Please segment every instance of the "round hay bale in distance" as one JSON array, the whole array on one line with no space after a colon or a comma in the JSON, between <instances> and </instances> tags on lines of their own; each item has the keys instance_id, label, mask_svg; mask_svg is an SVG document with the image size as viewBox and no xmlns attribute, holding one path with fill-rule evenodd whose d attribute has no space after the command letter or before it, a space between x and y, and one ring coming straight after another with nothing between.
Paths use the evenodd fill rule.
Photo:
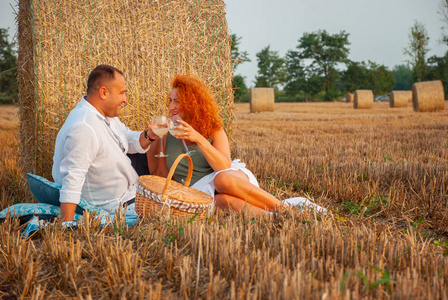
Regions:
<instances>
[{"instance_id":1,"label":"round hay bale in distance","mask_svg":"<svg viewBox=\"0 0 448 300\"><path fill-rule=\"evenodd\" d=\"M389 103L391 108L406 107L409 102L412 102L412 91L392 91L390 94L390 99Z\"/></svg>"},{"instance_id":2,"label":"round hay bale in distance","mask_svg":"<svg viewBox=\"0 0 448 300\"><path fill-rule=\"evenodd\" d=\"M435 81L429 81L414 83L412 89L412 98L413 108L415 112L432 112L442 110L444 109L444 104L445 100L444 93L444 88L442 82L439 80Z\"/></svg>"},{"instance_id":3,"label":"round hay bale in distance","mask_svg":"<svg viewBox=\"0 0 448 300\"><path fill-rule=\"evenodd\" d=\"M251 88L250 91L250 96L249 100L250 104L250 113L265 112L274 112L274 105L275 101L274 90L273 88Z\"/></svg>"},{"instance_id":4,"label":"round hay bale in distance","mask_svg":"<svg viewBox=\"0 0 448 300\"><path fill-rule=\"evenodd\" d=\"M368 109L372 108L373 104L374 97L373 96L373 92L370 90L356 90L354 94L354 102L353 100L354 105L354 109Z\"/></svg>"},{"instance_id":5,"label":"round hay bale in distance","mask_svg":"<svg viewBox=\"0 0 448 300\"><path fill-rule=\"evenodd\" d=\"M353 100L354 96L353 93L348 92L346 95L346 102L349 103L353 102L354 98Z\"/></svg>"}]
</instances>

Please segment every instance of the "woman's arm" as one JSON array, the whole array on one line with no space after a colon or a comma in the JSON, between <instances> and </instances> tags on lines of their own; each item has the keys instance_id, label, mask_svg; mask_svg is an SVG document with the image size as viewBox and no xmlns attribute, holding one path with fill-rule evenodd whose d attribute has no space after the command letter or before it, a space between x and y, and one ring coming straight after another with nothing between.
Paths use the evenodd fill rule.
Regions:
<instances>
[{"instance_id":1,"label":"woman's arm","mask_svg":"<svg viewBox=\"0 0 448 300\"><path fill-rule=\"evenodd\" d=\"M224 130L222 128L214 133L212 144L202 136L203 140L197 143L201 151L214 171L218 171L230 168L231 163L231 159L229 142Z\"/></svg>"},{"instance_id":2,"label":"woman's arm","mask_svg":"<svg viewBox=\"0 0 448 300\"><path fill-rule=\"evenodd\" d=\"M197 144L200 150L214 171L218 171L223 170L229 168L231 163L229 142L227 136L222 128L216 131L213 136L213 140L212 144L203 136L187 123L181 120L178 122L185 126L181 129L184 130L186 134L175 134L174 137L181 139L186 139Z\"/></svg>"}]
</instances>

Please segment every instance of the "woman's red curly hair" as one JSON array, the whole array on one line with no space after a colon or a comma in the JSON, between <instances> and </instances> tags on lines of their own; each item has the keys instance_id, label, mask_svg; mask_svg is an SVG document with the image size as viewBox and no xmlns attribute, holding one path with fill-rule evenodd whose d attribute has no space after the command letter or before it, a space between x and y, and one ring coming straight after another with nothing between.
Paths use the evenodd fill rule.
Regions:
<instances>
[{"instance_id":1,"label":"woman's red curly hair","mask_svg":"<svg viewBox=\"0 0 448 300\"><path fill-rule=\"evenodd\" d=\"M184 110L185 114L184 120L207 139L213 139L213 133L222 128L222 120L219 115L219 109L211 91L206 85L191 74L186 75L176 75L172 81L172 89L177 88L177 98L180 104L180 108Z\"/></svg>"}]
</instances>

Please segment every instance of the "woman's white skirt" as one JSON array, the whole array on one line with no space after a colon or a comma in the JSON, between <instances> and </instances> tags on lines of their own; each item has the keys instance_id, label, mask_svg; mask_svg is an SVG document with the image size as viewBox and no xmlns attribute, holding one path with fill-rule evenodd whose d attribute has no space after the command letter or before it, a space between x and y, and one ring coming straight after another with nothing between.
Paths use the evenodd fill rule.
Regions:
<instances>
[{"instance_id":1,"label":"woman's white skirt","mask_svg":"<svg viewBox=\"0 0 448 300\"><path fill-rule=\"evenodd\" d=\"M240 170L244 172L248 177L250 183L258 187L259 185L257 180L252 172L246 168L246 164L241 162L237 159L231 162L230 168L216 172L211 173L205 176L199 180L193 185L191 187L211 195L214 199L215 191L214 179L217 174L230 170L234 170L235 171Z\"/></svg>"}]
</instances>

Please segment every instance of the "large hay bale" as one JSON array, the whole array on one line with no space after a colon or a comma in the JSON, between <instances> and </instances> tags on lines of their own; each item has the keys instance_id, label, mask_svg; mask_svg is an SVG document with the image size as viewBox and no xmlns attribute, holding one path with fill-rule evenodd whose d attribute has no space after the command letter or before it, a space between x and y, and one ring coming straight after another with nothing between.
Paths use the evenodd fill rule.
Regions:
<instances>
[{"instance_id":1,"label":"large hay bale","mask_svg":"<svg viewBox=\"0 0 448 300\"><path fill-rule=\"evenodd\" d=\"M233 118L232 63L230 51L230 39L225 16L225 4L223 0L175 0L149 1L131 0L125 1L111 0L58 1L36 0L20 0L18 13L19 37L18 77L20 94L22 167L24 172L31 172L50 178L55 137L70 111L85 93L88 73L98 64L109 64L123 71L127 82L128 103L119 118L133 130L144 130L154 114L167 113L166 100L170 87L171 80L176 74L193 73L210 86L218 102L226 131L230 137Z\"/></svg>"},{"instance_id":2,"label":"large hay bale","mask_svg":"<svg viewBox=\"0 0 448 300\"><path fill-rule=\"evenodd\" d=\"M354 102L353 100L354 105L354 109L368 109L372 108L373 104L374 97L373 96L373 92L370 90L356 90L354 94Z\"/></svg>"},{"instance_id":3,"label":"large hay bale","mask_svg":"<svg viewBox=\"0 0 448 300\"><path fill-rule=\"evenodd\" d=\"M354 95L353 94L353 93L348 92L346 95L346 102L349 103L353 102Z\"/></svg>"},{"instance_id":4,"label":"large hay bale","mask_svg":"<svg viewBox=\"0 0 448 300\"><path fill-rule=\"evenodd\" d=\"M412 91L391 91L390 96L389 103L391 108L406 107L409 102L412 102Z\"/></svg>"},{"instance_id":5,"label":"large hay bale","mask_svg":"<svg viewBox=\"0 0 448 300\"><path fill-rule=\"evenodd\" d=\"M412 89L412 99L413 107L414 111L419 112L430 112L442 110L444 109L444 104L445 100L444 93L444 88L442 82L439 80L435 81L430 81L414 83Z\"/></svg>"},{"instance_id":6,"label":"large hay bale","mask_svg":"<svg viewBox=\"0 0 448 300\"><path fill-rule=\"evenodd\" d=\"M275 101L274 90L273 88L251 88L250 91L250 95L249 99L250 105L250 113L265 112L270 112L274 111L274 105Z\"/></svg>"}]
</instances>

